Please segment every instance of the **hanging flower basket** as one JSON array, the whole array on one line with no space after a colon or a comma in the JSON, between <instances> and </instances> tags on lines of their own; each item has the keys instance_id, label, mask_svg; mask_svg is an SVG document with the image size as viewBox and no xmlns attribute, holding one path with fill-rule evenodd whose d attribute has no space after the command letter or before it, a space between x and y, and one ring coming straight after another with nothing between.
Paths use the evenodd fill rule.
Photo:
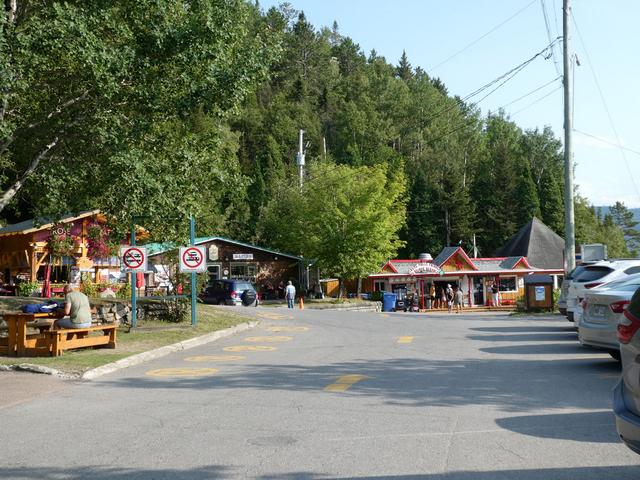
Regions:
<instances>
[{"instance_id":1,"label":"hanging flower basket","mask_svg":"<svg viewBox=\"0 0 640 480\"><path fill-rule=\"evenodd\" d=\"M87 256L91 259L109 258L118 254L119 243L110 239L111 229L106 224L95 222L88 225L87 234Z\"/></svg>"},{"instance_id":2,"label":"hanging flower basket","mask_svg":"<svg viewBox=\"0 0 640 480\"><path fill-rule=\"evenodd\" d=\"M50 253L54 258L61 258L65 256L73 256L80 244L80 239L76 236L71 235L69 226L64 224L57 224L52 227L50 236L47 241L47 246Z\"/></svg>"}]
</instances>

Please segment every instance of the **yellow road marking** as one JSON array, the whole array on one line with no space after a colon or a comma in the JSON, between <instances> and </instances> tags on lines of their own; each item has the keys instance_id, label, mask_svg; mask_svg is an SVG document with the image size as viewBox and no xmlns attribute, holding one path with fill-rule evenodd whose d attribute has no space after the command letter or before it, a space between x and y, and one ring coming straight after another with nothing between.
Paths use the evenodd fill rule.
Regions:
<instances>
[{"instance_id":1,"label":"yellow road marking","mask_svg":"<svg viewBox=\"0 0 640 480\"><path fill-rule=\"evenodd\" d=\"M412 343L412 342L415 337L413 336L401 336L403 337L398 337L397 342L399 344L408 344Z\"/></svg>"},{"instance_id":2,"label":"yellow road marking","mask_svg":"<svg viewBox=\"0 0 640 480\"><path fill-rule=\"evenodd\" d=\"M256 316L263 318L274 320L292 319L293 317L290 315L286 315L274 313L260 313Z\"/></svg>"},{"instance_id":3,"label":"yellow road marking","mask_svg":"<svg viewBox=\"0 0 640 480\"><path fill-rule=\"evenodd\" d=\"M240 355L203 355L199 356L193 356L184 358L185 361L194 362L201 362L218 361L222 362L229 361L243 360L247 357Z\"/></svg>"},{"instance_id":4,"label":"yellow road marking","mask_svg":"<svg viewBox=\"0 0 640 480\"><path fill-rule=\"evenodd\" d=\"M214 368L160 368L162 369L157 369L146 372L146 375L150 376L165 377L199 377L204 376L213 375L219 371L218 369Z\"/></svg>"},{"instance_id":5,"label":"yellow road marking","mask_svg":"<svg viewBox=\"0 0 640 480\"><path fill-rule=\"evenodd\" d=\"M257 336L253 337L248 337L243 340L249 342L263 342L267 343L280 342L284 342L291 341L293 337L283 336Z\"/></svg>"},{"instance_id":6,"label":"yellow road marking","mask_svg":"<svg viewBox=\"0 0 640 480\"><path fill-rule=\"evenodd\" d=\"M354 384L362 380L370 377L362 375L354 374L348 374L350 375L345 375L338 378L335 383L329 385L325 387L324 391L331 392L341 392L345 391L349 388Z\"/></svg>"},{"instance_id":7,"label":"yellow road marking","mask_svg":"<svg viewBox=\"0 0 640 480\"><path fill-rule=\"evenodd\" d=\"M309 330L309 328L308 327L300 326L294 326L290 327L286 326L271 326L273 327L269 327L266 329L272 332L304 332Z\"/></svg>"},{"instance_id":8,"label":"yellow road marking","mask_svg":"<svg viewBox=\"0 0 640 480\"><path fill-rule=\"evenodd\" d=\"M230 346L222 348L225 351L231 352L250 351L274 351L278 348L270 346L252 345L239 345L237 346Z\"/></svg>"}]
</instances>

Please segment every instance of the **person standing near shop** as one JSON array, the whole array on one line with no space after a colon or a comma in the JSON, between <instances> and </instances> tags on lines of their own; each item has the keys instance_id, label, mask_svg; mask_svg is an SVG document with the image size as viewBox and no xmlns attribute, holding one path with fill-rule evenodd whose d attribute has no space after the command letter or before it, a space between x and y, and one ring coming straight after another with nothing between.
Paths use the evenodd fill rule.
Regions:
<instances>
[{"instance_id":1,"label":"person standing near shop","mask_svg":"<svg viewBox=\"0 0 640 480\"><path fill-rule=\"evenodd\" d=\"M498 285L494 281L491 286L492 298L493 302L493 306L500 306L499 293L499 289Z\"/></svg>"},{"instance_id":2,"label":"person standing near shop","mask_svg":"<svg viewBox=\"0 0 640 480\"><path fill-rule=\"evenodd\" d=\"M464 295L461 288L457 287L454 294L454 302L456 313L460 313L463 309L464 297Z\"/></svg>"},{"instance_id":3,"label":"person standing near shop","mask_svg":"<svg viewBox=\"0 0 640 480\"><path fill-rule=\"evenodd\" d=\"M433 283L431 283L429 288L430 306L431 309L436 308L436 292L435 287Z\"/></svg>"},{"instance_id":4,"label":"person standing near shop","mask_svg":"<svg viewBox=\"0 0 640 480\"><path fill-rule=\"evenodd\" d=\"M454 292L450 284L447 284L446 293L446 300L448 309L448 313L452 313L453 302L454 298Z\"/></svg>"},{"instance_id":5,"label":"person standing near shop","mask_svg":"<svg viewBox=\"0 0 640 480\"><path fill-rule=\"evenodd\" d=\"M288 281L288 283L285 292L285 296L287 300L289 310L294 308L294 302L295 298L296 290L292 283L292 281Z\"/></svg>"}]
</instances>

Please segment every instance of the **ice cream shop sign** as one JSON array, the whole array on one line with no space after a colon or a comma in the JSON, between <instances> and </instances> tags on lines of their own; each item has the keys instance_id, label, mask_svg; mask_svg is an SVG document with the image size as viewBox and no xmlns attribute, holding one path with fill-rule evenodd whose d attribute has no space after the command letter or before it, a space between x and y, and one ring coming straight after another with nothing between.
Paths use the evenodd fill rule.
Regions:
<instances>
[{"instance_id":1,"label":"ice cream shop sign","mask_svg":"<svg viewBox=\"0 0 640 480\"><path fill-rule=\"evenodd\" d=\"M445 272L439 266L429 263L420 263L415 265L410 271L409 269L409 275L413 275L423 273L429 273L433 274L444 275Z\"/></svg>"}]
</instances>

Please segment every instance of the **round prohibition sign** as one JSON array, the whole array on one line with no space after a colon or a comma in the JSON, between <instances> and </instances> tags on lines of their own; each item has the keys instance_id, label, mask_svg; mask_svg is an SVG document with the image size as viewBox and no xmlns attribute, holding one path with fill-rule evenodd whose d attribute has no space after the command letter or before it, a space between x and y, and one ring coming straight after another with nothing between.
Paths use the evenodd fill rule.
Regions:
<instances>
[{"instance_id":1,"label":"round prohibition sign","mask_svg":"<svg viewBox=\"0 0 640 480\"><path fill-rule=\"evenodd\" d=\"M204 259L203 258L202 253L199 249L195 248L186 248L183 253L182 258L183 264L187 267L192 269L197 268L201 265Z\"/></svg>"},{"instance_id":2,"label":"round prohibition sign","mask_svg":"<svg viewBox=\"0 0 640 480\"><path fill-rule=\"evenodd\" d=\"M144 262L144 254L139 248L133 247L125 250L123 257L123 262L127 268L136 269L140 267Z\"/></svg>"}]
</instances>

